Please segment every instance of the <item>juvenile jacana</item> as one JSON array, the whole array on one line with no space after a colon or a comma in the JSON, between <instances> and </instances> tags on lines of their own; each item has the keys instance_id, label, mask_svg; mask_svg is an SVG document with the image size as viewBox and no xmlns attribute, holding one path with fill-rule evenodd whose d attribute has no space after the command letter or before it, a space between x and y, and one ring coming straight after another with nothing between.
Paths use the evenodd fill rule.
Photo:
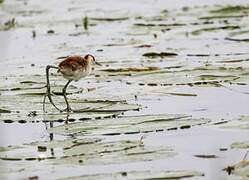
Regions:
<instances>
[{"instance_id":1,"label":"juvenile jacana","mask_svg":"<svg viewBox=\"0 0 249 180\"><path fill-rule=\"evenodd\" d=\"M84 57L78 56L70 56L61 62L60 62L58 67L49 65L46 67L47 91L44 97L43 106L43 110L45 113L45 101L47 96L49 100L52 105L58 110L62 112L63 111L73 111L70 106L68 102L66 94L66 90L71 81L77 81L82 78L88 76L92 71L92 66L95 65L101 65L100 63L96 62L94 56L90 54L88 54ZM64 97L66 104L66 109L62 110L57 107L54 103L51 96L50 86L49 75L49 69L51 68L58 69L58 71L62 74L64 78L68 80L68 81L62 90L62 93Z\"/></svg>"}]
</instances>

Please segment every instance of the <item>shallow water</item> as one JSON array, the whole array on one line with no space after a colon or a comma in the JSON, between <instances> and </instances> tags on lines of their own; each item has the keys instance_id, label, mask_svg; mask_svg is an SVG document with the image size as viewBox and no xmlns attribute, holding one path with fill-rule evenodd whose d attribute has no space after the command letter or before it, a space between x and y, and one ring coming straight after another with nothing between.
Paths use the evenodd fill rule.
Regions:
<instances>
[{"instance_id":1,"label":"shallow water","mask_svg":"<svg viewBox=\"0 0 249 180\"><path fill-rule=\"evenodd\" d=\"M249 117L248 113L249 97L249 72L248 21L249 5L244 1L213 1L203 2L199 0L191 1L151 1L145 0L133 2L129 1L115 2L111 0L101 2L95 1L70 1L62 3L56 0L44 2L38 0L34 1L5 1L0 4L0 51L1 55L0 82L0 170L2 179L26 179L37 176L41 179L56 179L72 177L76 179L113 179L128 178L132 179L174 177L183 178L190 174L190 179L225 179L242 178L243 174L228 176L223 169L241 161L248 148L231 148L234 142L248 142ZM42 112L42 102L45 91L45 65L56 65L62 60L58 57L73 55L82 55L92 53L103 66L97 67L92 75L73 84L67 91L73 94L68 96L74 108L86 108L84 113L59 113L46 102L47 114ZM65 83L64 79L54 71L51 80L54 91L59 92ZM65 105L62 97L54 96L55 102L61 106ZM88 16L88 31L83 28L83 19ZM194 155L215 155L217 158L199 158ZM5 23L15 17L15 22L12 26ZM139 140L143 136L143 147L139 147ZM88 138L93 142L88 144L81 143ZM228 12L223 10L230 5L234 6ZM39 146L47 150L43 153ZM51 29L55 33L47 33ZM152 52L153 56L145 55ZM94 137L100 140L95 142ZM92 147L87 151L83 150Z\"/></svg>"}]
</instances>

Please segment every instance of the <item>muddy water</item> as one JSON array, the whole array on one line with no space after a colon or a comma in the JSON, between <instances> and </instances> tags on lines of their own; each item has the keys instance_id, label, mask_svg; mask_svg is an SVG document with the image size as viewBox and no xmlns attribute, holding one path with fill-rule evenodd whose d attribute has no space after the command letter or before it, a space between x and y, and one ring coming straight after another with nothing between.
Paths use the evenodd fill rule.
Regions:
<instances>
[{"instance_id":1,"label":"muddy water","mask_svg":"<svg viewBox=\"0 0 249 180\"><path fill-rule=\"evenodd\" d=\"M215 179L230 179L248 176L246 167L238 169L229 176L223 169L241 161L248 148L249 100L249 53L248 40L249 36L248 21L249 5L244 1L158 1L129 1L115 2L111 0L101 2L93 1L76 1L60 2L55 0L46 2L37 1L5 1L0 4L0 51L1 55L0 82L0 169L1 179L26 179L30 177L42 179L98 179L126 179L166 178ZM58 64L62 56L75 55L83 55L87 53L94 54L96 58L103 66L97 67L92 75L72 84L68 91L72 94L68 96L74 108L86 109L81 113L59 113L46 102L47 113L42 112L42 102L45 91L45 66ZM54 92L60 92L66 81L54 71L51 77ZM56 103L61 107L65 105L61 96L54 96ZM216 158L199 158L194 155L210 155ZM87 30L83 25L84 17L88 17ZM240 146L231 146L236 142L241 142Z\"/></svg>"}]
</instances>

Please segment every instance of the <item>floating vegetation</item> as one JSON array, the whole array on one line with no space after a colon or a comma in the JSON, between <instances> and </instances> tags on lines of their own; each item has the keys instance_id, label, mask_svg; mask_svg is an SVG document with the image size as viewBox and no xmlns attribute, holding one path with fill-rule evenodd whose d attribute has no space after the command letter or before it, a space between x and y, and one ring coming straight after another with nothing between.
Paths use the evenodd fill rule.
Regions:
<instances>
[{"instance_id":1,"label":"floating vegetation","mask_svg":"<svg viewBox=\"0 0 249 180\"><path fill-rule=\"evenodd\" d=\"M222 8L216 10L212 10L209 12L214 13L222 13L227 14L231 13L246 12L244 11L248 12L249 11L249 7L244 6L240 6L238 5L236 6L230 6Z\"/></svg>"},{"instance_id":2,"label":"floating vegetation","mask_svg":"<svg viewBox=\"0 0 249 180\"><path fill-rule=\"evenodd\" d=\"M147 52L149 53L144 53L143 56L150 58L155 58L162 57L160 58L169 57L176 56L179 54L168 52L162 52L158 53L154 52Z\"/></svg>"},{"instance_id":3,"label":"floating vegetation","mask_svg":"<svg viewBox=\"0 0 249 180\"><path fill-rule=\"evenodd\" d=\"M0 113L11 113L11 111L9 110L4 109L0 109Z\"/></svg>"},{"instance_id":4,"label":"floating vegetation","mask_svg":"<svg viewBox=\"0 0 249 180\"><path fill-rule=\"evenodd\" d=\"M65 1L59 9L53 6L54 2L45 1L42 7L35 1L31 3L14 0L14 2L4 2L0 7L2 21L0 26L3 52L15 52L2 54L0 94L0 122L4 140L0 149L0 179L64 179L184 179L188 177L195 179L206 179L211 176L209 171L204 168L198 172L193 164L227 159L231 163L212 170L216 175L231 179L242 179L248 176L248 158L236 162L237 153L248 151L248 140L239 138L249 130L247 110L249 78L248 28L248 5L244 2L239 2L240 5L227 6L198 3L193 7L175 4L176 9L171 7L151 8L151 3L146 3L139 9L138 2L130 3L123 0L122 8L106 4L85 2L77 1ZM42 97L45 92L45 65L58 65L59 59L76 54L82 55L92 52L104 66L96 68L92 75L85 78L69 87L68 97L73 109L80 111L62 113L55 111L49 103L45 103L49 113L42 114ZM65 102L61 92L65 81L57 72L51 73L53 98L55 102L61 109L65 108ZM195 144L208 137L211 131L214 138L225 132L229 136L220 136L220 143L213 144L218 153L204 152ZM183 136L188 139L189 146L178 148ZM181 170L170 165L181 159ZM234 175L229 177L221 172L221 168ZM196 153L187 155L186 150L192 150ZM116 171L108 169L118 164ZM203 129L207 132L196 138ZM69 172L66 177L63 173L66 168ZM237 114L245 114L245 116L236 118ZM13 29L15 31L14 36L9 35ZM235 139L230 143L230 135ZM231 120L227 116L236 117ZM58 36L48 35L54 33ZM92 31L88 32L93 25ZM37 43L42 41L47 43Z\"/></svg>"},{"instance_id":5,"label":"floating vegetation","mask_svg":"<svg viewBox=\"0 0 249 180\"><path fill-rule=\"evenodd\" d=\"M218 127L226 129L239 129L248 130L249 128L249 117L247 116L242 116L242 117L234 119L233 119L229 121L223 125L223 124L218 125Z\"/></svg>"},{"instance_id":6,"label":"floating vegetation","mask_svg":"<svg viewBox=\"0 0 249 180\"><path fill-rule=\"evenodd\" d=\"M87 32L78 32L76 33L70 33L69 36L76 36L85 35L89 33Z\"/></svg>"},{"instance_id":7,"label":"floating vegetation","mask_svg":"<svg viewBox=\"0 0 249 180\"><path fill-rule=\"evenodd\" d=\"M179 26L185 26L186 24L177 23L167 24L157 24L147 23L149 24L141 23L136 23L133 25L143 27L155 27L156 26L160 27L164 27Z\"/></svg>"},{"instance_id":8,"label":"floating vegetation","mask_svg":"<svg viewBox=\"0 0 249 180\"><path fill-rule=\"evenodd\" d=\"M220 61L216 61L216 63L238 63L242 62L249 61L249 59L236 59L234 60L230 60Z\"/></svg>"},{"instance_id":9,"label":"floating vegetation","mask_svg":"<svg viewBox=\"0 0 249 180\"><path fill-rule=\"evenodd\" d=\"M89 19L97 21L122 21L130 19L128 18L130 17L126 17L114 18L94 18L93 17L89 18Z\"/></svg>"},{"instance_id":10,"label":"floating vegetation","mask_svg":"<svg viewBox=\"0 0 249 180\"><path fill-rule=\"evenodd\" d=\"M55 32L55 31L51 29L47 31L47 34L54 34Z\"/></svg>"},{"instance_id":11,"label":"floating vegetation","mask_svg":"<svg viewBox=\"0 0 249 180\"><path fill-rule=\"evenodd\" d=\"M130 68L116 69L103 69L100 71L113 72L127 72L132 71L136 72L147 71L151 71L160 70L160 68L156 67L144 67L140 68Z\"/></svg>"},{"instance_id":12,"label":"floating vegetation","mask_svg":"<svg viewBox=\"0 0 249 180\"><path fill-rule=\"evenodd\" d=\"M153 46L148 44L145 44L141 45L135 46L135 48L149 48Z\"/></svg>"},{"instance_id":13,"label":"floating vegetation","mask_svg":"<svg viewBox=\"0 0 249 180\"><path fill-rule=\"evenodd\" d=\"M246 16L244 15L224 15L226 16L223 15L221 16L207 16L201 17L198 19L204 20L219 19L227 19L238 18L242 18Z\"/></svg>"},{"instance_id":14,"label":"floating vegetation","mask_svg":"<svg viewBox=\"0 0 249 180\"><path fill-rule=\"evenodd\" d=\"M240 29L240 26L223 26L219 27L215 27L209 28L205 28L193 31L192 32L193 35L199 35L204 32L210 32L220 30L229 30Z\"/></svg>"},{"instance_id":15,"label":"floating vegetation","mask_svg":"<svg viewBox=\"0 0 249 180\"><path fill-rule=\"evenodd\" d=\"M160 12L166 14L169 12L167 9L166 9L165 9Z\"/></svg>"},{"instance_id":16,"label":"floating vegetation","mask_svg":"<svg viewBox=\"0 0 249 180\"><path fill-rule=\"evenodd\" d=\"M133 116L121 117L101 120L97 120L89 122L83 122L68 124L63 125L48 129L49 133L52 133L64 135L73 135L77 136L86 135L110 135L131 134L153 132L160 130L168 130L187 127L185 126L191 127L191 126L204 124L210 121L207 119L194 119L184 115L172 114L173 115L167 114L163 114L159 115L155 115Z\"/></svg>"},{"instance_id":17,"label":"floating vegetation","mask_svg":"<svg viewBox=\"0 0 249 180\"><path fill-rule=\"evenodd\" d=\"M207 57L211 55L209 54L187 54L187 56L191 56L202 57Z\"/></svg>"},{"instance_id":18,"label":"floating vegetation","mask_svg":"<svg viewBox=\"0 0 249 180\"><path fill-rule=\"evenodd\" d=\"M78 140L71 139L60 141L35 142L21 146L13 147L4 147L0 152L0 159L7 161L24 161L37 160L41 161L46 160L46 163L52 165L78 165L80 160L85 165L106 165L133 162L150 161L172 157L176 156L178 154L170 147L165 147L147 146L139 147L137 141L122 141L102 142L101 139L95 138L85 138L83 139L76 139ZM43 154L41 157L41 153Z\"/></svg>"},{"instance_id":19,"label":"floating vegetation","mask_svg":"<svg viewBox=\"0 0 249 180\"><path fill-rule=\"evenodd\" d=\"M244 141L246 142L236 142L232 143L231 148L245 149L249 149L249 141Z\"/></svg>"},{"instance_id":20,"label":"floating vegetation","mask_svg":"<svg viewBox=\"0 0 249 180\"><path fill-rule=\"evenodd\" d=\"M219 158L215 155L193 155L196 157L200 158L204 158L207 159L205 158L210 159L211 157L211 159L215 158Z\"/></svg>"},{"instance_id":21,"label":"floating vegetation","mask_svg":"<svg viewBox=\"0 0 249 180\"><path fill-rule=\"evenodd\" d=\"M167 94L175 96L197 96L197 94L181 93L165 93Z\"/></svg>"},{"instance_id":22,"label":"floating vegetation","mask_svg":"<svg viewBox=\"0 0 249 180\"><path fill-rule=\"evenodd\" d=\"M242 42L249 42L249 38L243 39L230 38L226 37L225 40L233 41Z\"/></svg>"},{"instance_id":23,"label":"floating vegetation","mask_svg":"<svg viewBox=\"0 0 249 180\"><path fill-rule=\"evenodd\" d=\"M139 179L150 180L169 179L180 179L184 178L200 176L204 176L204 173L196 171L184 170L158 171L151 170L147 171L132 171L113 173L109 173L111 174L105 173L101 174L89 175L75 176L73 177L63 178L59 180L72 180L87 179L91 180L98 179L107 179L111 180L120 179L124 178L129 177L129 179Z\"/></svg>"},{"instance_id":24,"label":"floating vegetation","mask_svg":"<svg viewBox=\"0 0 249 180\"><path fill-rule=\"evenodd\" d=\"M185 11L189 11L190 8L186 6L185 5L182 9L182 11L187 12Z\"/></svg>"}]
</instances>

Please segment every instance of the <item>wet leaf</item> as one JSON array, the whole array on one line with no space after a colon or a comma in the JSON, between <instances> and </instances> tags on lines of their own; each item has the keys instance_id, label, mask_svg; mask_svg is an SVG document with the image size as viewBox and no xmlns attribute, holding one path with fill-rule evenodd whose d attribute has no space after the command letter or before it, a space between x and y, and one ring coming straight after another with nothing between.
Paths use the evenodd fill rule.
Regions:
<instances>
[{"instance_id":1,"label":"wet leaf","mask_svg":"<svg viewBox=\"0 0 249 180\"><path fill-rule=\"evenodd\" d=\"M209 158L207 159L212 158L219 158L215 155L194 155L195 157L202 158Z\"/></svg>"},{"instance_id":2,"label":"wet leaf","mask_svg":"<svg viewBox=\"0 0 249 180\"><path fill-rule=\"evenodd\" d=\"M130 17L126 17L114 18L92 18L94 17L90 18L89 19L97 21L122 21L130 19L128 18Z\"/></svg>"},{"instance_id":3,"label":"wet leaf","mask_svg":"<svg viewBox=\"0 0 249 180\"><path fill-rule=\"evenodd\" d=\"M62 180L75 180L86 179L90 180L99 179L106 179L110 180L126 178L126 177L133 180L137 179L150 180L170 179L179 179L191 177L200 176L204 176L204 174L200 172L196 171L184 170L161 171L157 171L152 170L148 171L133 171L123 172L113 173L107 174L109 173L104 174L86 175L71 177L59 179Z\"/></svg>"},{"instance_id":4,"label":"wet leaf","mask_svg":"<svg viewBox=\"0 0 249 180\"><path fill-rule=\"evenodd\" d=\"M4 109L0 109L0 113L11 113L11 111L9 110Z\"/></svg>"},{"instance_id":5,"label":"wet leaf","mask_svg":"<svg viewBox=\"0 0 249 180\"><path fill-rule=\"evenodd\" d=\"M78 32L76 33L70 33L69 36L76 36L85 35L89 33L87 32Z\"/></svg>"},{"instance_id":6,"label":"wet leaf","mask_svg":"<svg viewBox=\"0 0 249 180\"><path fill-rule=\"evenodd\" d=\"M155 27L156 26L163 27L178 26L185 26L186 24L175 23L169 24L154 24L150 23L146 24L142 23L136 23L133 25L143 27Z\"/></svg>"},{"instance_id":7,"label":"wet leaf","mask_svg":"<svg viewBox=\"0 0 249 180\"><path fill-rule=\"evenodd\" d=\"M141 45L135 46L135 48L149 48L153 46L148 44L145 44Z\"/></svg>"},{"instance_id":8,"label":"wet leaf","mask_svg":"<svg viewBox=\"0 0 249 180\"><path fill-rule=\"evenodd\" d=\"M249 61L249 59L236 59L238 60L234 59L236 60L231 60L219 61L215 62L218 63L237 63L242 62Z\"/></svg>"},{"instance_id":9,"label":"wet leaf","mask_svg":"<svg viewBox=\"0 0 249 180\"><path fill-rule=\"evenodd\" d=\"M215 10L209 11L212 13L222 13L226 14L231 13L236 13L240 12L249 11L249 7L237 5L238 6L230 6L222 8Z\"/></svg>"},{"instance_id":10,"label":"wet leaf","mask_svg":"<svg viewBox=\"0 0 249 180\"><path fill-rule=\"evenodd\" d=\"M62 5L60 10L56 10L53 2L47 1L41 5L35 1L31 3L16 1L3 3L0 9L2 21L0 29L8 25L15 30L15 36L7 40L9 53L2 53L0 83L0 101L3 109L11 113L1 113L0 118L3 124L10 130L15 126L22 135L30 135L23 141L27 142L40 138L45 139L53 136L41 129L41 136L37 137L23 132L25 128L17 128L20 126L53 125L55 126L47 131L56 131L54 137L62 141L41 142L24 144L18 149L13 148L1 153L0 179L25 179L36 175L41 179L57 179L64 176L57 172L69 171L68 176L81 175L81 169L83 177L74 177L84 179L154 179L158 178L181 179L192 175L193 171L162 171L156 162L148 163L154 168L149 171L140 171L149 161L160 160L174 157L178 153L167 147L154 147L148 146L147 141L142 139L139 146L139 137L144 134L130 135L136 133L145 133L178 129L179 133L182 129L209 122L207 119L196 119L189 117L178 118L174 115L168 116L164 115L134 116L144 112L153 114L154 110L160 113L166 113L152 104L171 99L176 107L181 103L187 103L189 107L185 108L187 114L200 114L204 117L224 114L233 116L243 113L245 103L235 102L238 107L227 114L224 101L215 102L222 108L210 107L209 101L204 93L211 89L213 93L225 91L231 93L226 102L234 95L239 99L246 96L232 90L246 89L249 82L249 69L247 35L248 12L246 4L239 2L240 5L226 6L217 1L216 5L197 2L195 8L188 8L183 4L157 8L151 8L150 4L146 3L139 9L139 3L122 2L122 9L105 3L92 3L76 1ZM72 108L84 110L77 113L61 113L52 108L50 104L46 101L47 114L42 113L42 95L47 91L43 86L46 80L45 73L46 64L57 65L60 60L55 57L77 54L83 55L90 52L105 65L97 68L93 74L75 83L76 89L68 88L68 97ZM51 83L54 92L53 99L58 106L65 109L65 102L61 94L62 87L66 82L59 73L51 73ZM235 128L247 130L248 121L235 119L231 120L221 117L222 121L214 122L209 126ZM135 171L130 164L124 164L125 169L119 173L106 169L122 163L137 163L140 172ZM85 141L80 139L87 136L104 135L105 140L101 141ZM84 26L83 19L85 15L98 18L88 19L88 28L94 26L91 32L84 32ZM156 58L141 57L145 52L154 52L158 54ZM247 147L247 141L231 144L236 148L242 148ZM198 108L199 112L195 112L193 100L206 106ZM56 30L57 36L47 36L47 28ZM18 17L18 23L11 23L9 16ZM169 61L168 54L160 54L165 51L175 53ZM121 116L122 112L129 110L136 110L142 108L141 112L128 112ZM204 179L211 176L205 169L206 177L191 177L195 179ZM1 31L3 39L10 36L7 31ZM104 168L100 167L103 174L97 174L99 165L108 165ZM199 30L199 37L193 37L190 33ZM189 164L193 164L191 159L201 161L203 160L191 157ZM67 136L56 136L57 127L59 133ZM32 39L32 31L36 32L36 37ZM15 140L20 143L17 131ZM236 153L228 148L226 153ZM225 145L216 146L217 151ZM91 175L86 171L92 167ZM135 136L135 141L127 141ZM41 40L47 43L35 43ZM229 156L231 162L235 156ZM29 53L31 45L33 53ZM178 108L171 107L175 112ZM183 112L180 106L178 112ZM153 136L159 133L149 133ZM190 148L193 142L190 138ZM87 88L91 92L84 92ZM126 135L112 137L119 134ZM196 169L190 166L189 170ZM68 35L76 37L70 37L68 42ZM9 24L3 25L9 20ZM148 110L144 107L148 104ZM177 159L171 158L172 162ZM221 173L218 168L217 173Z\"/></svg>"},{"instance_id":11,"label":"wet leaf","mask_svg":"<svg viewBox=\"0 0 249 180\"><path fill-rule=\"evenodd\" d=\"M177 96L197 96L197 94L181 93L165 93L167 94Z\"/></svg>"},{"instance_id":12,"label":"wet leaf","mask_svg":"<svg viewBox=\"0 0 249 180\"><path fill-rule=\"evenodd\" d=\"M178 70L173 71L163 70L165 69L155 71L145 72L130 72L130 75L124 78L123 79L123 80L128 79L125 81L132 82L133 82L145 84L156 84L161 86L168 85L186 85L199 86L203 86L220 87L219 83L223 81L230 82L237 81L241 82L248 83L247 78L247 74L242 75L241 73L241 69L225 68L219 68L212 66L209 66L205 67L201 67L192 69ZM247 72L246 68L244 71ZM123 72L120 72L120 76L121 74Z\"/></svg>"},{"instance_id":13,"label":"wet leaf","mask_svg":"<svg viewBox=\"0 0 249 180\"><path fill-rule=\"evenodd\" d=\"M245 130L249 129L249 117L247 116L241 116L240 118L236 118L231 120L225 124L217 125L218 127L226 129L241 129Z\"/></svg>"},{"instance_id":14,"label":"wet leaf","mask_svg":"<svg viewBox=\"0 0 249 180\"><path fill-rule=\"evenodd\" d=\"M200 17L199 19L209 20L214 19L227 19L238 18L242 18L246 16L244 15L219 15L217 16L208 16Z\"/></svg>"},{"instance_id":15,"label":"wet leaf","mask_svg":"<svg viewBox=\"0 0 249 180\"><path fill-rule=\"evenodd\" d=\"M113 72L124 72L133 71L137 72L146 71L152 71L159 70L159 68L155 67L143 67L139 68L130 68L116 69L104 69L100 71Z\"/></svg>"},{"instance_id":16,"label":"wet leaf","mask_svg":"<svg viewBox=\"0 0 249 180\"><path fill-rule=\"evenodd\" d=\"M246 142L236 142L232 143L231 148L247 149L249 149L249 141L244 141Z\"/></svg>"},{"instance_id":17,"label":"wet leaf","mask_svg":"<svg viewBox=\"0 0 249 180\"><path fill-rule=\"evenodd\" d=\"M192 34L195 35L199 35L204 32L210 32L220 30L229 30L240 29L240 26L220 26L222 27L217 27L205 28L193 31Z\"/></svg>"},{"instance_id":18,"label":"wet leaf","mask_svg":"<svg viewBox=\"0 0 249 180\"><path fill-rule=\"evenodd\" d=\"M186 126L190 126L204 124L210 121L207 119L192 119L187 116L183 115L166 114L154 115L132 116L113 118L101 120L97 120L89 122L83 122L67 124L48 129L48 133L52 133L66 135L72 134L77 135L83 135L87 134L92 135L112 135L127 134L140 133L151 132L159 130L167 130L175 128L181 128Z\"/></svg>"},{"instance_id":19,"label":"wet leaf","mask_svg":"<svg viewBox=\"0 0 249 180\"><path fill-rule=\"evenodd\" d=\"M143 56L151 58L153 58L162 57L160 58L166 57L177 56L177 54L176 53L166 52L162 52L158 53L154 52L147 52L149 53L144 53Z\"/></svg>"},{"instance_id":20,"label":"wet leaf","mask_svg":"<svg viewBox=\"0 0 249 180\"><path fill-rule=\"evenodd\" d=\"M85 166L87 164L91 165L112 164L116 164L132 162L149 161L171 157L172 157L178 154L173 151L171 147L163 147L147 146L139 147L137 141L123 141L103 142L99 139L95 138L87 138L83 139L75 139L77 140L70 139L61 141L35 142L30 144L26 144L22 147L15 148L13 147L10 149L6 148L5 151L0 152L0 159L8 161L23 161L38 160L42 161L46 160L46 164L57 165L61 165L65 164L72 165L77 165L79 162L79 160L84 163ZM35 146L46 148L46 151L41 151Z\"/></svg>"},{"instance_id":21,"label":"wet leaf","mask_svg":"<svg viewBox=\"0 0 249 180\"><path fill-rule=\"evenodd\" d=\"M228 38L224 38L227 40L241 42L249 42L249 38L243 39L230 38L226 37Z\"/></svg>"}]
</instances>

